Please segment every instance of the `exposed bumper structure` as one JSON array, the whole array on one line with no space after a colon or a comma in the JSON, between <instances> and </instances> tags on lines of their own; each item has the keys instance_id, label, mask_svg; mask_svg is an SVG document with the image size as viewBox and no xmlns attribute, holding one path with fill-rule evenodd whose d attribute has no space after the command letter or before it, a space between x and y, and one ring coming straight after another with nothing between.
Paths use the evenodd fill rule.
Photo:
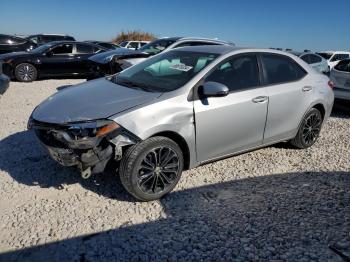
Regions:
<instances>
[{"instance_id":1,"label":"exposed bumper structure","mask_svg":"<svg viewBox=\"0 0 350 262\"><path fill-rule=\"evenodd\" d=\"M29 129L34 129L37 137L41 143L41 144L47 151L53 160L54 160L63 166L74 166L78 167L83 178L88 178L93 174L101 173L105 170L107 163L111 160L120 160L123 153L123 147L137 143L137 138L121 128L104 137L97 139L95 144L89 148L84 144L79 144L80 148L78 146L73 140L66 135L64 126L39 122L31 119L31 123L27 124Z\"/></svg>"}]
</instances>

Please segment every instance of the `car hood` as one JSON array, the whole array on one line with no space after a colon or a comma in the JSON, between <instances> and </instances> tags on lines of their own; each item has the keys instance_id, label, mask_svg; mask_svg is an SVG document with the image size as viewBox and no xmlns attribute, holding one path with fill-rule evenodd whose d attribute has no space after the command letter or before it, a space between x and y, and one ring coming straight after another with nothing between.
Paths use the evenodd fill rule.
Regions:
<instances>
[{"instance_id":1,"label":"car hood","mask_svg":"<svg viewBox=\"0 0 350 262\"><path fill-rule=\"evenodd\" d=\"M118 85L105 78L101 78L96 80L90 81L77 85L68 87L56 93L45 100L33 111L32 116L33 119L41 122L57 124L67 124L67 123L84 121L108 118L110 116L132 108L151 101L155 99L161 95L161 93L154 93L130 88Z\"/></svg>"},{"instance_id":2,"label":"car hood","mask_svg":"<svg viewBox=\"0 0 350 262\"><path fill-rule=\"evenodd\" d=\"M26 56L31 55L31 53L27 52L23 52L23 51L21 52L14 52L3 54L0 55L0 60L3 60L11 58L25 57Z\"/></svg>"},{"instance_id":3,"label":"car hood","mask_svg":"<svg viewBox=\"0 0 350 262\"><path fill-rule=\"evenodd\" d=\"M118 49L109 51L97 54L90 57L88 59L92 61L99 64L107 64L114 58L124 59L125 58L147 57L151 56L150 55L150 54L136 50L129 49L125 48L120 48Z\"/></svg>"}]
</instances>

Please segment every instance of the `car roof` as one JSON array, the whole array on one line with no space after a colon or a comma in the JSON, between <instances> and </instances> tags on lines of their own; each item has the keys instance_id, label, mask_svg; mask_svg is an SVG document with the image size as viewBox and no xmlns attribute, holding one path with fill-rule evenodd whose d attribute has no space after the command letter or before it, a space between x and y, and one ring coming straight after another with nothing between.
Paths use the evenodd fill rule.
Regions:
<instances>
[{"instance_id":1,"label":"car roof","mask_svg":"<svg viewBox=\"0 0 350 262\"><path fill-rule=\"evenodd\" d=\"M174 51L179 50L183 51L196 52L210 53L222 55L237 51L252 52L269 53L274 54L278 54L282 55L291 56L291 54L287 52L272 49L264 48L239 47L228 45L204 45L202 46L190 46L179 48L173 49Z\"/></svg>"}]
</instances>

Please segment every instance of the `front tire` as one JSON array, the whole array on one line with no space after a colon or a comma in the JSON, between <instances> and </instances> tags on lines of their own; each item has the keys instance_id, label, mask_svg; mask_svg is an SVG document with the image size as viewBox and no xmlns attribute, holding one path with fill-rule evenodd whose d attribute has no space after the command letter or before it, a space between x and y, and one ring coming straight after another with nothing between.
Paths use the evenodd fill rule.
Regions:
<instances>
[{"instance_id":1,"label":"front tire","mask_svg":"<svg viewBox=\"0 0 350 262\"><path fill-rule=\"evenodd\" d=\"M17 65L15 69L15 76L18 81L23 82L31 82L36 80L37 78L37 70L32 64L26 63L22 63L18 65Z\"/></svg>"},{"instance_id":2,"label":"front tire","mask_svg":"<svg viewBox=\"0 0 350 262\"><path fill-rule=\"evenodd\" d=\"M173 190L180 179L184 163L182 151L175 142L165 137L152 137L133 146L128 149L121 161L119 171L121 182L125 189L132 195L139 200L144 201L149 201L158 199Z\"/></svg>"},{"instance_id":3,"label":"front tire","mask_svg":"<svg viewBox=\"0 0 350 262\"><path fill-rule=\"evenodd\" d=\"M317 109L316 108L312 108L304 117L301 124L297 134L295 138L291 140L291 144L296 147L301 149L305 149L312 146L316 141L318 138L320 133L323 120L321 112Z\"/></svg>"}]
</instances>

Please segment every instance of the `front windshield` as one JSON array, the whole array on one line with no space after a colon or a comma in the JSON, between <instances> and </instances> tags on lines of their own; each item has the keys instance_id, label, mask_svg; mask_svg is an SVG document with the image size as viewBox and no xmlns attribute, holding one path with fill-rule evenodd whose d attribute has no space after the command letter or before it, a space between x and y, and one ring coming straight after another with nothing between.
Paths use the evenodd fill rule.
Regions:
<instances>
[{"instance_id":1,"label":"front windshield","mask_svg":"<svg viewBox=\"0 0 350 262\"><path fill-rule=\"evenodd\" d=\"M332 57L333 54L331 53L316 53L325 59L328 60Z\"/></svg>"},{"instance_id":2,"label":"front windshield","mask_svg":"<svg viewBox=\"0 0 350 262\"><path fill-rule=\"evenodd\" d=\"M53 45L49 44L45 44L43 45L38 47L30 51L30 52L35 53L41 53L45 51L51 47Z\"/></svg>"},{"instance_id":3,"label":"front windshield","mask_svg":"<svg viewBox=\"0 0 350 262\"><path fill-rule=\"evenodd\" d=\"M118 84L132 88L142 89L149 92L166 92L176 90L185 84L204 68L209 65L212 61L218 57L218 54L198 52L178 51L173 50L146 60L120 73L113 78L112 81Z\"/></svg>"},{"instance_id":4,"label":"front windshield","mask_svg":"<svg viewBox=\"0 0 350 262\"><path fill-rule=\"evenodd\" d=\"M152 55L158 54L159 53L166 49L169 46L175 42L175 40L171 39L159 39L161 40L156 40L143 46L139 49L139 51L148 53Z\"/></svg>"}]
</instances>

